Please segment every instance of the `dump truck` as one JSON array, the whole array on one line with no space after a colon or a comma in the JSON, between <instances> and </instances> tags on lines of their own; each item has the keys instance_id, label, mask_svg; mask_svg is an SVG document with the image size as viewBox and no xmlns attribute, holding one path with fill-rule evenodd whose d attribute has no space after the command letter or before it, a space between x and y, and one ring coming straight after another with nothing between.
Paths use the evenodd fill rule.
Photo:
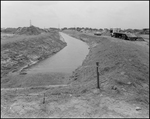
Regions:
<instances>
[{"instance_id":1,"label":"dump truck","mask_svg":"<svg viewBox=\"0 0 150 119\"><path fill-rule=\"evenodd\" d=\"M110 29L111 37L119 38L122 39L126 40L130 40L134 41L138 39L138 37L134 34L132 33L120 32L122 30L118 28L113 28L115 29Z\"/></svg>"},{"instance_id":2,"label":"dump truck","mask_svg":"<svg viewBox=\"0 0 150 119\"><path fill-rule=\"evenodd\" d=\"M121 29L119 28L111 28L110 31L112 37L114 33L117 33L121 31Z\"/></svg>"},{"instance_id":3,"label":"dump truck","mask_svg":"<svg viewBox=\"0 0 150 119\"><path fill-rule=\"evenodd\" d=\"M135 34L129 33L120 32L116 32L112 34L114 35L112 37L118 38L126 40L130 40L134 41L138 39L138 38Z\"/></svg>"}]
</instances>

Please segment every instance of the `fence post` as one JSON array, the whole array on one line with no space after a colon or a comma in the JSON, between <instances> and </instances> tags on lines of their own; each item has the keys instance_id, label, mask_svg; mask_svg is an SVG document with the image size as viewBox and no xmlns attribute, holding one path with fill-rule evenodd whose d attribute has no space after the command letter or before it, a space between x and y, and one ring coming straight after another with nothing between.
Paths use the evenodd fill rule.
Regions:
<instances>
[{"instance_id":1,"label":"fence post","mask_svg":"<svg viewBox=\"0 0 150 119\"><path fill-rule=\"evenodd\" d=\"M96 62L97 68L96 66L97 71L96 69L97 73L97 88L100 89L99 82L99 71L98 73L99 62Z\"/></svg>"},{"instance_id":2,"label":"fence post","mask_svg":"<svg viewBox=\"0 0 150 119\"><path fill-rule=\"evenodd\" d=\"M43 103L44 105L45 103L45 94L44 92Z\"/></svg>"}]
</instances>

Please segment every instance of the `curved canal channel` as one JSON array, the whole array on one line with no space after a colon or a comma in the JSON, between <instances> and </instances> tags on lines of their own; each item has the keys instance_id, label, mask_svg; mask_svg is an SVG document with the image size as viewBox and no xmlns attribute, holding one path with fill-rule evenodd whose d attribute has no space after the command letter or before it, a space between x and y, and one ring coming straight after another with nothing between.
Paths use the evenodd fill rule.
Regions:
<instances>
[{"instance_id":1,"label":"curved canal channel","mask_svg":"<svg viewBox=\"0 0 150 119\"><path fill-rule=\"evenodd\" d=\"M19 75L15 74L15 73L7 77L12 82L8 83L10 84L2 85L2 87L7 88L7 87L11 88L15 88L20 87L22 88L27 87L31 87L33 86L38 87L38 86L55 85L66 84L69 80L70 75L71 76L73 71L77 68L82 65L82 63L89 51L88 46L87 44L79 40L69 36L63 33L60 33L61 37L62 35L62 40L64 40L67 44L67 46L65 47L60 51L54 55L36 64L31 67L26 69L25 72L28 74L24 75Z\"/></svg>"},{"instance_id":2,"label":"curved canal channel","mask_svg":"<svg viewBox=\"0 0 150 119\"><path fill-rule=\"evenodd\" d=\"M44 73L53 72L68 73L72 73L75 69L81 65L82 65L82 63L89 51L88 49L88 45L85 43L79 40L69 36L63 33L60 33L64 40L67 44L67 46L57 53L51 57L44 60L39 63L31 68L32 69L29 69L27 73Z\"/></svg>"}]
</instances>

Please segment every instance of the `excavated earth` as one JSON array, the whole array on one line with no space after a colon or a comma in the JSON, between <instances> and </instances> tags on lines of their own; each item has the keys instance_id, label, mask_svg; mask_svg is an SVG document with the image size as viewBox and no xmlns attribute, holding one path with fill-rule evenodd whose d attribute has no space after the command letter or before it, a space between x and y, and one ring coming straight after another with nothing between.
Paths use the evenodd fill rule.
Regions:
<instances>
[{"instance_id":1,"label":"excavated earth","mask_svg":"<svg viewBox=\"0 0 150 119\"><path fill-rule=\"evenodd\" d=\"M81 66L74 71L71 77L63 77L62 80L67 80L66 84L60 85L38 86L23 88L1 89L1 117L18 117L22 118L29 117L70 117L85 117L116 118L140 118L149 117L149 41L130 41L113 38L106 36L97 36L85 34L73 31L63 31L66 33L85 42L90 46L89 53ZM100 89L97 89L97 81L96 66L96 62L99 62L100 84Z\"/></svg>"},{"instance_id":2,"label":"excavated earth","mask_svg":"<svg viewBox=\"0 0 150 119\"><path fill-rule=\"evenodd\" d=\"M4 79L1 79L2 84L3 82L5 83L7 82L4 77L10 73L19 71L19 72L25 68L30 67L34 64L44 59L53 55L62 49L66 46L66 43L61 40L60 41L60 37L59 32L48 32L50 33L45 33L37 35L32 35L28 36L24 34L25 35L16 35L0 33L2 34L1 39L1 77Z\"/></svg>"}]
</instances>

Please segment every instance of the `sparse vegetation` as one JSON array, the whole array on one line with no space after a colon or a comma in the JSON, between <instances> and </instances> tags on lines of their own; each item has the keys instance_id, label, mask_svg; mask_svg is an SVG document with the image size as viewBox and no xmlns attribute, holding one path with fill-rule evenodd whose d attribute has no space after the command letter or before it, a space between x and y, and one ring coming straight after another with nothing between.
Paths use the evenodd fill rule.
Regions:
<instances>
[{"instance_id":1,"label":"sparse vegetation","mask_svg":"<svg viewBox=\"0 0 150 119\"><path fill-rule=\"evenodd\" d=\"M17 89L2 89L2 96L1 100L2 104L2 117L26 117L24 118L31 117L42 117L57 117L61 118L66 117L97 117L104 118L102 117L134 118L142 118L149 117L149 60L149 45L145 44L145 41L137 41L133 42L109 37L106 33L101 36L95 36L91 34L87 33L83 33L73 30L62 30L71 36L81 40L87 43L90 47L90 51L85 60L83 61L82 66L78 67L73 73L66 85L62 85L64 80L69 79L62 74L49 74L45 75L39 74L33 77L29 75L27 78L23 78L23 76L16 76L11 82L9 77L3 80L3 84L6 82L10 82L8 86L15 88L16 87L20 87ZM43 56L43 52L39 49L45 48L40 44L48 44L56 41L50 40L49 42L50 36L57 39L57 32L54 36L43 34L45 35L40 37L36 36L30 36L32 42L28 39L24 40L30 42L24 43L23 41L24 47L20 44L19 46L12 43L15 47L14 50L11 45L7 45L15 51L15 49L19 49L21 53L23 48L29 45L30 52L33 54L39 54L35 56ZM99 69L100 75L100 90L96 89L96 62L99 62L100 65ZM37 52L32 53L32 47L35 47ZM44 86L49 82L55 86ZM17 54L13 53L13 55L16 59ZM31 43L37 43L36 47ZM38 58L34 57L32 60L36 59ZM21 87L22 85L28 87ZM7 51L9 55L10 51Z\"/></svg>"},{"instance_id":2,"label":"sparse vegetation","mask_svg":"<svg viewBox=\"0 0 150 119\"><path fill-rule=\"evenodd\" d=\"M115 97L124 97L124 100L131 102L133 101L137 103L143 103L145 106L149 104L149 63L148 59L149 55L148 52L149 46L146 46L144 41L139 42L139 44L133 43L131 43L131 42L104 36L100 37L90 36L87 34L66 30L64 32L76 38L81 39L89 45L91 46L90 51L87 57L83 62L83 66L78 68L74 73L74 78L76 74L78 77L74 79L74 82L79 82L80 84L83 83L83 85L89 85L93 83L95 83L96 78L96 74L95 67L91 67L99 60L100 66L100 80L105 81L101 85L102 90L104 90L111 95ZM115 87L116 91L112 90L115 85ZM85 68L83 68L87 66L92 66L90 67ZM139 98L140 102L136 100ZM132 97L130 94L132 91ZM86 78L83 77L86 75ZM144 93L139 93L142 92Z\"/></svg>"}]
</instances>

